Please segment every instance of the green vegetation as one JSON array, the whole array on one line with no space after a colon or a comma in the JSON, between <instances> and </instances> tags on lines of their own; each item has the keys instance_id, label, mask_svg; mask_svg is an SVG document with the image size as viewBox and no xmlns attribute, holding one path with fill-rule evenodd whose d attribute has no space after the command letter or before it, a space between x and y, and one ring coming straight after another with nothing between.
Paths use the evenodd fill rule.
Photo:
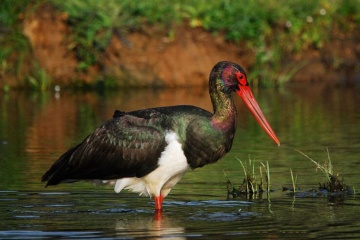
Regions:
<instances>
[{"instance_id":1,"label":"green vegetation","mask_svg":"<svg viewBox=\"0 0 360 240\"><path fill-rule=\"evenodd\" d=\"M69 21L74 27L74 46L81 62L78 69L85 69L90 65L98 62L100 57L99 52L105 48L113 31L125 39L125 30L145 28L149 25L159 25L171 33L171 26L186 21L193 27L201 27L216 34L224 33L227 40L238 42L243 40L256 54L254 68L250 71L252 79L259 80L264 85L277 85L287 81L305 62L298 65L285 68L281 65L286 60L284 56L312 47L321 48L329 38L330 30L336 22L344 28L349 27L348 22L343 19L350 18L356 23L360 23L360 0L329 1L325 0L315 1L256 0L244 2L227 0L219 1L196 0L174 1L155 0L151 1L133 1L111 0L104 4L100 1L65 0L66 1L54 1L59 9L69 13Z\"/></svg>"},{"instance_id":2,"label":"green vegetation","mask_svg":"<svg viewBox=\"0 0 360 240\"><path fill-rule=\"evenodd\" d=\"M151 1L111 0L106 2L93 0L86 1L78 0L60 0L51 2L60 10L69 14L69 23L74 29L71 48L74 49L80 62L78 68L79 70L83 71L93 64L101 62L101 54L107 46L113 33L116 34L125 42L129 44L126 39L126 31L130 30L143 28L147 25L158 24L166 27L180 20L179 12L175 10L173 2L155 0Z\"/></svg>"},{"instance_id":3,"label":"green vegetation","mask_svg":"<svg viewBox=\"0 0 360 240\"><path fill-rule=\"evenodd\" d=\"M20 24L19 23L21 18L23 18L23 15L21 15L25 10L30 1L18 1L4 0L0 2L0 46L1 44L0 53L0 82L4 79L5 75L9 73L14 76L18 79L23 79L24 77L22 74L24 60L31 53L31 48L26 38L22 33ZM8 91L9 87L8 85L4 85L3 90Z\"/></svg>"},{"instance_id":4,"label":"green vegetation","mask_svg":"<svg viewBox=\"0 0 360 240\"><path fill-rule=\"evenodd\" d=\"M339 174L335 174L332 165L328 149L326 149L327 159L321 164L299 150L296 150L315 164L316 168L320 170L324 175L326 179L326 183L319 183L319 187L318 190L312 189L309 191L298 191L297 182L298 176L294 173L290 167L290 172L292 184L292 188L283 187L283 192L290 191L289 195L300 197L317 197L328 196L330 201L341 201L343 197L349 194L355 194L355 188L352 188L346 184ZM270 199L269 194L271 192L270 187L270 171L268 162L265 164L261 162L261 166L259 168L259 173L260 177L258 181L256 174L255 160L250 158L249 157L248 163L243 163L240 159L236 158L240 163L242 167L244 175L243 181L239 187L235 187L229 179L227 181L227 194L228 198L230 195L234 198L241 196L246 196L246 198L254 198L259 197L260 199L265 191L268 195L268 199ZM264 181L266 184L266 189L264 189ZM263 173L265 173L265 178L263 177Z\"/></svg>"},{"instance_id":5,"label":"green vegetation","mask_svg":"<svg viewBox=\"0 0 360 240\"><path fill-rule=\"evenodd\" d=\"M248 158L248 164L244 163L239 159L237 159L240 163L243 169L244 175L243 183L236 189L228 179L227 183L228 195L232 195L234 197L241 195L245 195L251 198L258 194L260 195L266 191L269 195L270 189L270 171L268 161L265 166L265 164L261 162L261 166L259 168L259 172L260 178L258 183L257 178L255 172L255 159ZM263 183L265 178L266 185L266 190L264 190ZM265 177L263 177L263 172L265 173Z\"/></svg>"},{"instance_id":6,"label":"green vegetation","mask_svg":"<svg viewBox=\"0 0 360 240\"><path fill-rule=\"evenodd\" d=\"M326 149L327 155L327 160L325 161L321 164L310 157L304 153L300 151L297 151L303 155L311 161L316 165L316 169L319 169L324 175L327 181L323 184L319 183L319 185L320 189L325 190L329 192L342 192L347 191L349 187L344 183L343 179L340 179L340 178L339 174L334 174L333 167L333 166L331 162L330 155L328 149Z\"/></svg>"},{"instance_id":7,"label":"green vegetation","mask_svg":"<svg viewBox=\"0 0 360 240\"><path fill-rule=\"evenodd\" d=\"M33 73L27 76L26 79L26 83L31 89L36 90L44 91L50 87L51 80L50 78L44 69L40 67L37 63L35 63L33 69Z\"/></svg>"},{"instance_id":8,"label":"green vegetation","mask_svg":"<svg viewBox=\"0 0 360 240\"><path fill-rule=\"evenodd\" d=\"M294 66L286 64L286 55L296 53L308 48L321 48L328 39L331 30L334 26L347 31L354 29L356 25L360 23L360 0L343 0L335 1L321 0L317 1L285 0L254 0L246 1L224 0L218 1L196 0L178 0L174 1L154 0L150 1L130 0L111 0L107 1L87 0L24 0L20 1L2 0L0 4L0 42L4 47L0 51L0 75L11 70L19 78L24 77L20 76L22 63L25 55L29 53L29 45L20 30L21 17L27 8L34 8L38 4L52 4L57 10L68 13L68 24L73 28L71 48L79 60L78 71L86 71L88 67L94 64L101 64L102 54L109 42L112 35L116 34L126 43L126 33L133 30L146 28L153 25L168 32L169 36L174 34L172 27L177 24L188 24L192 27L201 27L215 34L224 34L227 40L236 42L245 41L248 47L255 52L255 63L250 72L253 79L266 86L277 85L287 81L304 63ZM10 69L8 62L14 51L19 60L14 68Z\"/></svg>"},{"instance_id":9,"label":"green vegetation","mask_svg":"<svg viewBox=\"0 0 360 240\"><path fill-rule=\"evenodd\" d=\"M244 189L246 193L254 194L258 192L258 187L256 183L255 166L255 160L252 160L250 157L249 160L249 166L246 165L248 164L243 164L241 160L238 159L243 169L245 177L244 176L243 185L241 186L245 187Z\"/></svg>"},{"instance_id":10,"label":"green vegetation","mask_svg":"<svg viewBox=\"0 0 360 240\"><path fill-rule=\"evenodd\" d=\"M297 175L294 176L296 177L294 177L292 169L290 167L290 171L292 183L293 189L292 188L293 193L296 193L296 189Z\"/></svg>"}]
</instances>

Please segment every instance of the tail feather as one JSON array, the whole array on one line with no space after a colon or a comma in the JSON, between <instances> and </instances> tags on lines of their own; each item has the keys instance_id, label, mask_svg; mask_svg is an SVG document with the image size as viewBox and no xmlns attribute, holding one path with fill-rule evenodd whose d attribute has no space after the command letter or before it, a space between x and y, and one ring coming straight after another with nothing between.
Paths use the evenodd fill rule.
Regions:
<instances>
[{"instance_id":1,"label":"tail feather","mask_svg":"<svg viewBox=\"0 0 360 240\"><path fill-rule=\"evenodd\" d=\"M78 145L70 149L61 156L50 168L41 178L41 182L47 182L46 187L50 185L56 185L63 182L72 182L77 181L79 180L69 179L70 175L69 169L70 165L69 162L74 152L78 149L81 144Z\"/></svg>"}]
</instances>

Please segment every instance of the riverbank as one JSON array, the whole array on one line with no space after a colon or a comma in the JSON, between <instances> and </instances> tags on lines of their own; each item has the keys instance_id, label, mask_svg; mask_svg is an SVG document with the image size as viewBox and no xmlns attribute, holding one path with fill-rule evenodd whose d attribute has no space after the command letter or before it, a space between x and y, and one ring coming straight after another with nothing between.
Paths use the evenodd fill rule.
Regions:
<instances>
[{"instance_id":1,"label":"riverbank","mask_svg":"<svg viewBox=\"0 0 360 240\"><path fill-rule=\"evenodd\" d=\"M62 11L57 7L46 2L37 1L41 3L30 5L18 15L19 37L13 41L5 41L5 48L10 49L2 59L0 70L0 88L5 90L25 87L44 90L57 85L64 87L86 88L103 87L107 88L120 87L168 87L201 86L207 84L209 72L215 63L222 60L234 61L242 65L255 85L270 86L278 86L288 82L325 82L333 84L351 84L360 80L360 27L351 15L340 24L332 23L330 29L325 20L321 20L321 10L330 12L331 9L320 8L319 13L302 20L308 22L309 28L301 29L302 33L290 33L296 27L285 21L283 27L280 20L273 24L270 33L258 36L259 40L263 39L263 47L254 40L241 39L237 41L229 39L228 31L213 31L206 29L200 18L188 18L182 21L168 25L151 24L145 21L143 25L133 28L112 28L108 31L97 31L95 37L107 39L101 43L101 48L94 43L85 52L92 52L86 56L79 53L80 40L75 41L74 36L77 27L71 13ZM310 27L312 23L329 29L329 36L316 41L314 29ZM311 40L298 42L291 38L297 34L312 36ZM3 41L17 30L2 31ZM21 38L20 46L14 46L13 42L18 42Z\"/></svg>"}]
</instances>

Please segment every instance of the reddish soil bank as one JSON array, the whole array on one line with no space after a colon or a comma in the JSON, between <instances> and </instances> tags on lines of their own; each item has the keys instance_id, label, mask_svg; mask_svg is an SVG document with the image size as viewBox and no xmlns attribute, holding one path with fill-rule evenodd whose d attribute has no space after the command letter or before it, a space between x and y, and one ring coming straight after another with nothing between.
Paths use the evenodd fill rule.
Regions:
<instances>
[{"instance_id":1,"label":"reddish soil bank","mask_svg":"<svg viewBox=\"0 0 360 240\"><path fill-rule=\"evenodd\" d=\"M216 36L199 28L191 28L185 25L174 27L174 37L170 39L165 32L152 27L138 31L125 33L126 41L120 38L114 33L108 46L101 57L102 61L98 65L92 66L85 72L76 71L78 62L75 54L71 49L71 28L67 23L68 16L64 13L57 12L51 7L46 5L40 7L34 12L25 14L23 25L23 32L29 40L33 50L33 56L39 64L51 77L54 84L67 85L80 80L89 83L93 83L105 76L120 80L120 85L127 86L169 86L169 87L207 84L208 74L214 64L221 60L228 60L237 62L247 69L253 67L255 54L251 49L247 48L245 43L234 43L226 41L223 36ZM321 50L311 49L289 57L289 63L294 64L306 61L308 63L294 75L291 81L307 81L350 82L359 81L360 43L360 29L357 25L354 30L346 33L334 32L333 36Z\"/></svg>"}]
</instances>

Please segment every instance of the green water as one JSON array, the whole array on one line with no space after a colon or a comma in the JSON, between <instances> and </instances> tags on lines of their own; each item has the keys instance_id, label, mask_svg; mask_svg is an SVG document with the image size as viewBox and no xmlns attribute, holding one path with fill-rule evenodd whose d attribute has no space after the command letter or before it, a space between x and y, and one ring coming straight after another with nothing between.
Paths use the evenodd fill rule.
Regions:
<instances>
[{"instance_id":1,"label":"green water","mask_svg":"<svg viewBox=\"0 0 360 240\"><path fill-rule=\"evenodd\" d=\"M0 239L68 238L159 238L166 237L178 239L195 238L228 238L263 239L316 238L333 239L360 238L360 198L356 191L360 185L360 88L355 86L349 87L328 87L321 85L301 85L274 90L259 90L254 93L266 117L281 141L281 147L276 146L257 124L240 99L236 99L239 118L239 124L232 150L218 163L188 172L164 201L164 212L160 215L155 214L152 199L125 192L115 194L110 186L98 187L86 182L67 184L45 188L40 179L42 175L59 155L84 138L103 122L111 117L115 109L126 111L142 108L181 104L191 104L211 110L207 89L156 90L132 90L101 93L68 91L40 93L16 92L0 93ZM355 192L336 201L331 200L326 196L317 197L310 195L293 197L281 190L283 186L292 187L290 168L297 177L297 186L303 191L318 189L318 184L326 181L324 176L312 162L295 150L299 150L321 163L328 159L327 148L335 170ZM272 191L270 195L249 199L245 197L233 198L227 196L226 181L230 180L236 187L243 182L244 173L238 159L246 163L250 157L258 168L263 163L269 162Z\"/></svg>"}]
</instances>

